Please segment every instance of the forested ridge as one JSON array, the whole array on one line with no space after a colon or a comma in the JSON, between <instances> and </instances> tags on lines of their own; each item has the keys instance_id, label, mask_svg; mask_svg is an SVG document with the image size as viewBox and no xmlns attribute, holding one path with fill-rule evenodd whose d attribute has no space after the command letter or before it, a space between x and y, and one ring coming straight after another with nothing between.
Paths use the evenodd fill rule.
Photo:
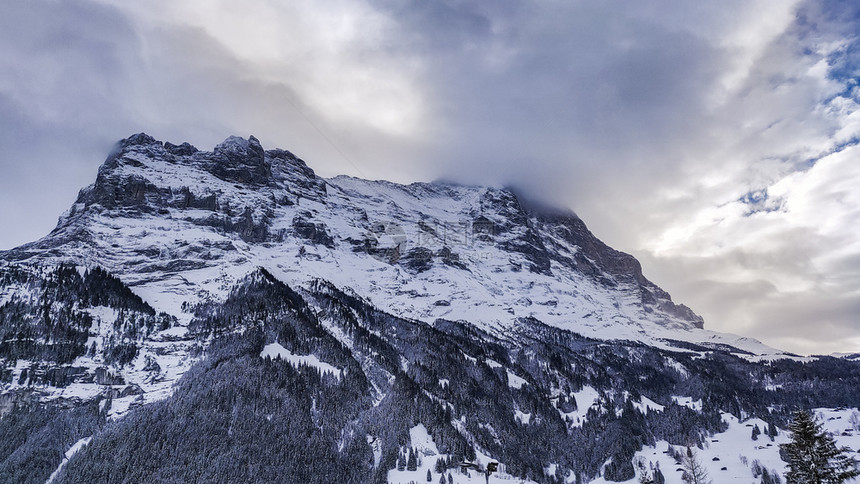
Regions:
<instances>
[{"instance_id":1,"label":"forested ridge","mask_svg":"<svg viewBox=\"0 0 860 484\"><path fill-rule=\"evenodd\" d=\"M491 335L465 322L439 320L432 324L396 317L322 280L306 288L292 288L260 268L234 287L225 301L195 305L189 331L205 356L184 375L169 398L135 408L118 420L105 418L115 394L107 389L96 400L55 404L18 400L0 421L0 434L7 436L0 448L0 482L44 482L60 463L64 450L83 437L93 436L91 443L71 458L54 482L386 482L388 472L409 460L409 429L423 424L451 469L482 452L504 463L506 473L540 482L555 482L543 469L552 461L562 477L570 470L583 483L601 474L608 480L621 481L634 477L633 453L659 440L694 447L725 427L721 411L743 418L755 416L784 429L798 408L856 406L860 400L860 371L855 361L824 357L808 362L783 360L753 364L738 351L700 347L660 349L635 342L593 340L525 317L509 329ZM130 345L176 322L154 311L114 277L100 269L83 272L71 267L60 267L37 276L5 271L4 284L31 285L38 299L6 301L0 308L4 375L20 359L31 359L60 372L78 356L86 353L87 317L81 308L96 305L111 307L125 318L119 326L120 342L101 349L107 357L119 343ZM340 371L336 374L280 358L261 357L265 347L275 342L294 355L312 355ZM574 396L588 386L600 396L586 408ZM675 402L674 395L702 401L700 412ZM664 407L662 411L647 411L639 404L641 395ZM108 370L129 363L125 358L105 358ZM33 380L62 387L64 379Z\"/></svg>"}]
</instances>

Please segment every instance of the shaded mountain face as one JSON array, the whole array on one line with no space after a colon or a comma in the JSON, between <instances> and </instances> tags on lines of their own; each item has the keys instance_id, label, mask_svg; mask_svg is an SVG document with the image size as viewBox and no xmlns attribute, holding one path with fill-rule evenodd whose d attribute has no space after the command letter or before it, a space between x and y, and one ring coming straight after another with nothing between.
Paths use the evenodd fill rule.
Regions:
<instances>
[{"instance_id":1,"label":"shaded mountain face","mask_svg":"<svg viewBox=\"0 0 860 484\"><path fill-rule=\"evenodd\" d=\"M650 469L640 454L653 447L704 445L733 423L753 417L783 428L794 408L857 406L860 399L859 363L849 359L792 357L753 340L702 330L702 319L645 278L638 260L599 241L573 213L534 208L506 189L436 184L403 185L344 177L323 179L287 150L263 150L258 140L232 137L208 152L139 135L121 141L49 236L0 255L0 436L0 482L110 482L389 482L466 480L459 463L501 461L500 476L536 482L627 481Z\"/></svg>"}]
</instances>

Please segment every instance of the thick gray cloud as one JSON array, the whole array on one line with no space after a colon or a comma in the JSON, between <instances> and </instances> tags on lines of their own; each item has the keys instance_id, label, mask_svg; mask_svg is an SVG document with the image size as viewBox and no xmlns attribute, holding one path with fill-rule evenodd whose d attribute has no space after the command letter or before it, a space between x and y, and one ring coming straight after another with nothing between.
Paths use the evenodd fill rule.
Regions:
<instances>
[{"instance_id":1,"label":"thick gray cloud","mask_svg":"<svg viewBox=\"0 0 860 484\"><path fill-rule=\"evenodd\" d=\"M62 3L14 2L4 6L4 14L0 20L0 157L3 175L0 179L0 219L3 227L0 245L7 247L45 233L52 227L63 206L70 203L76 189L90 182L97 167L93 165L115 141L106 128L124 120L116 88L128 74L127 55L137 41L125 18L111 9L96 5ZM54 199L57 190L65 193L62 202Z\"/></svg>"},{"instance_id":2,"label":"thick gray cloud","mask_svg":"<svg viewBox=\"0 0 860 484\"><path fill-rule=\"evenodd\" d=\"M139 130L173 142L188 141L207 149L230 134L256 134L266 146L290 148L325 176L340 173L405 182L438 178L485 184L512 184L545 201L574 208L607 243L640 257L650 278L705 316L708 327L755 336L777 346L800 352L860 351L860 237L854 229L860 220L856 142L860 133L858 74L858 8L847 2L783 0L688 2L676 0L569 2L550 0L499 0L491 2L398 0L239 3L204 0L133 2L94 0L75 2L13 2L0 20L0 221L0 246L9 247L44 235L81 186L89 183L112 142Z\"/></svg>"}]
</instances>

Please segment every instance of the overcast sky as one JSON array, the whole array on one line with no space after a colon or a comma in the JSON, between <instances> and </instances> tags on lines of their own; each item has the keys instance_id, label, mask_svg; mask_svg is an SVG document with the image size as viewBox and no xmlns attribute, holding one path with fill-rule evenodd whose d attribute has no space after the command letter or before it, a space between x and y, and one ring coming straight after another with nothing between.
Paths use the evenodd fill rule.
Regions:
<instances>
[{"instance_id":1,"label":"overcast sky","mask_svg":"<svg viewBox=\"0 0 860 484\"><path fill-rule=\"evenodd\" d=\"M575 210L602 240L641 259L646 276L706 318L706 328L756 337L774 346L801 353L860 352L860 86L860 5L856 1L700 0L391 0L227 1L11 0L0 17L0 249L45 236L82 187L92 182L99 166L115 141L142 130L162 140L210 149L229 135L256 135L266 147L291 149L324 177L342 174L404 182L444 179L479 184L515 185L533 196Z\"/></svg>"}]
</instances>

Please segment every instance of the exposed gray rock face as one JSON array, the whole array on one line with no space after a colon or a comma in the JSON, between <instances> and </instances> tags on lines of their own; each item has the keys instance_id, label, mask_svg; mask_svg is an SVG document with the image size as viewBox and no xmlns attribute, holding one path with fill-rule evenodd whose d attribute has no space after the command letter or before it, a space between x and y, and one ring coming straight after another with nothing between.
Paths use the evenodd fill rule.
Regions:
<instances>
[{"instance_id":1,"label":"exposed gray rock face","mask_svg":"<svg viewBox=\"0 0 860 484\"><path fill-rule=\"evenodd\" d=\"M266 160L265 152L259 142L253 135L247 140L235 136L231 136L215 147L212 156L203 160L208 171L221 179L249 185L267 185L271 180L271 163Z\"/></svg>"},{"instance_id":2,"label":"exposed gray rock face","mask_svg":"<svg viewBox=\"0 0 860 484\"><path fill-rule=\"evenodd\" d=\"M423 247L416 247L411 249L401 258L400 262L412 273L419 273L427 271L432 267L433 261L433 254L431 250Z\"/></svg>"},{"instance_id":3,"label":"exposed gray rock face","mask_svg":"<svg viewBox=\"0 0 860 484\"><path fill-rule=\"evenodd\" d=\"M250 243L276 242L283 239L286 230L270 231L270 225L274 208L293 205L300 199L318 200L325 196L325 183L304 162L285 150L265 151L253 135L247 139L231 136L210 152L204 152L187 143L176 145L159 141L141 132L120 141L99 169L96 182L81 190L74 205L63 215L50 237L23 246L5 254L6 259L23 259L35 254L56 256L62 253L58 246L69 244L96 245L90 230L92 217L99 216L119 218L130 217L182 218L193 224L226 234L234 234L243 241ZM308 223L296 230L299 235L306 234L311 227L319 233L310 236L313 243L333 244L332 239L325 234L324 223ZM214 179L230 183L227 187L215 187ZM142 255L157 249L151 248L138 251ZM179 266L200 266L180 262ZM241 196L247 194L262 195L254 197Z\"/></svg>"},{"instance_id":4,"label":"exposed gray rock face","mask_svg":"<svg viewBox=\"0 0 860 484\"><path fill-rule=\"evenodd\" d=\"M296 235L308 241L313 244L317 244L332 248L334 247L334 242L332 238L327 232L325 224L321 222L315 223L310 220L312 214L305 212L294 216L292 223L292 227Z\"/></svg>"},{"instance_id":5,"label":"exposed gray rock face","mask_svg":"<svg viewBox=\"0 0 860 484\"><path fill-rule=\"evenodd\" d=\"M570 257L561 256L560 261L565 261L584 273L594 276L607 285L613 285L619 282L631 282L639 287L643 304L656 304L662 310L691 323L696 327L702 328L704 323L703 319L686 306L673 303L669 294L643 276L641 265L632 255L611 248L594 236L579 217L572 213L567 214L534 212L533 215L542 228L554 236L547 239L551 245L557 239L564 240L581 249Z\"/></svg>"},{"instance_id":6,"label":"exposed gray rock face","mask_svg":"<svg viewBox=\"0 0 860 484\"><path fill-rule=\"evenodd\" d=\"M124 207L150 212L165 208L198 208L213 211L230 208L218 204L217 193L194 193L186 185L176 189L157 185L146 176L146 169L142 174L128 173L119 168L123 167L145 168L152 162L199 168L222 180L236 183L247 189L259 189L263 187L286 188L295 195L313 198L325 194L325 185L304 162L285 150L264 151L258 140L253 135L246 139L232 136L214 148L213 152L203 152L185 142L180 145L160 142L145 134L141 133L120 141L101 167L95 183L81 191L76 204L82 204L86 207L97 204L108 209ZM294 203L288 196L281 196L275 203L286 204ZM290 190L291 185L299 190Z\"/></svg>"}]
</instances>

